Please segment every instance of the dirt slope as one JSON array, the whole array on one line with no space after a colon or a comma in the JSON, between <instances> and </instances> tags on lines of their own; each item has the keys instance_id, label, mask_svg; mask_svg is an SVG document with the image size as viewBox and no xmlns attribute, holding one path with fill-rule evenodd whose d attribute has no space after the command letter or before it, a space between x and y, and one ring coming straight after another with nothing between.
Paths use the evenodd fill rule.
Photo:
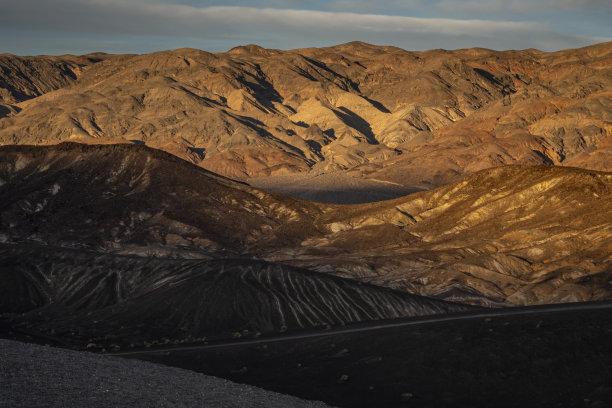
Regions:
<instances>
[{"instance_id":1,"label":"dirt slope","mask_svg":"<svg viewBox=\"0 0 612 408\"><path fill-rule=\"evenodd\" d=\"M13 407L43 406L48 407L77 407L81 406L96 407L183 407L204 406L212 408L253 407L285 407L324 408L329 406L321 402L309 401L185 370L150 363L28 344L1 339L0 344L3 352L0 358L0 383L3 387L2 404Z\"/></svg>"}]
</instances>

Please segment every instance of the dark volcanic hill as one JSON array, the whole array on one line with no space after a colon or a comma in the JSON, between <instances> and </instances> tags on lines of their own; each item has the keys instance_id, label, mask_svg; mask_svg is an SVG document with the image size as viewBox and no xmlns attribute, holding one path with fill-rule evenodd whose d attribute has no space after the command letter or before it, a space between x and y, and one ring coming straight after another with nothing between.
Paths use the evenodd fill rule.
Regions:
<instances>
[{"instance_id":1,"label":"dark volcanic hill","mask_svg":"<svg viewBox=\"0 0 612 408\"><path fill-rule=\"evenodd\" d=\"M294 267L250 259L203 260L165 259L103 254L80 250L11 245L0 247L0 273L3 284L0 293L0 310L11 330L22 337L26 334L37 340L53 341L83 348L91 342L99 349L115 344L125 347L130 344L142 347L146 343L156 344L200 341L204 338L213 339L281 332L288 329L310 328L342 325L355 322L465 311L470 307L422 297Z\"/></svg>"},{"instance_id":2,"label":"dark volcanic hill","mask_svg":"<svg viewBox=\"0 0 612 408\"><path fill-rule=\"evenodd\" d=\"M0 115L0 144L46 144L72 140L93 143L132 141L163 149L223 175L240 178L307 172L312 175L334 171L347 171L354 180L389 181L412 187L427 189L455 181L477 170L508 164L559 164L611 171L611 147L612 43L550 53L535 50L505 51L478 49L416 52L355 42L331 47L284 51L264 49L253 45L213 54L191 48L141 55L97 55L54 57L1 57L0 84L4 114Z\"/></svg>"},{"instance_id":3,"label":"dark volcanic hill","mask_svg":"<svg viewBox=\"0 0 612 408\"><path fill-rule=\"evenodd\" d=\"M258 190L199 168L164 152L134 145L91 146L72 143L45 148L29 147L3 147L0 153L0 233L5 241L25 240L53 244L107 249L150 246L152 252L156 246L198 248L211 252L244 253L255 249L297 244L305 238L321 233L311 221L325 206Z\"/></svg>"},{"instance_id":4,"label":"dark volcanic hill","mask_svg":"<svg viewBox=\"0 0 612 408\"><path fill-rule=\"evenodd\" d=\"M527 304L608 299L612 296L612 174L566 167L546 166L510 166L481 171L455 184L384 202L350 206L315 203L272 193L267 193L211 173L168 154L137 145L91 145L65 144L45 147L11 146L0 148L0 237L9 244L30 243L68 247L84 247L101 252L202 259L257 258L354 279L417 294L479 304Z\"/></svg>"}]
</instances>

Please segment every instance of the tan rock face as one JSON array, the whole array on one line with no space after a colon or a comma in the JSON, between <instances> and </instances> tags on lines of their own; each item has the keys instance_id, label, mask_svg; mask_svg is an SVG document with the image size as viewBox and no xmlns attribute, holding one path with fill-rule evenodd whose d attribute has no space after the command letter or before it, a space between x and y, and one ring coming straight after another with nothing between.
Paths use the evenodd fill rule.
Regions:
<instances>
[{"instance_id":1,"label":"tan rock face","mask_svg":"<svg viewBox=\"0 0 612 408\"><path fill-rule=\"evenodd\" d=\"M611 147L612 44L607 43L581 49L549 53L532 50L500 52L482 49L416 52L351 42L335 47L286 51L267 50L254 46L240 47L220 55L187 48L144 55L37 57L0 56L0 144L46 144L69 140L96 143L133 141L166 150L198 165L234 178L244 178L310 172L314 174L348 170L353 177L390 181L417 188L430 188L452 182L481 169L507 164L562 164L612 171Z\"/></svg>"},{"instance_id":2,"label":"tan rock face","mask_svg":"<svg viewBox=\"0 0 612 408\"><path fill-rule=\"evenodd\" d=\"M506 166L477 172L457 183L383 202L354 205L322 204L265 192L214 174L161 151L135 145L83 145L71 143L45 147L9 146L0 148L0 240L6 244L32 243L94 249L104 252L223 258L228 257L259 258L341 276L413 293L462 302L491 305L508 304L517 305L612 298L612 173L557 166Z\"/></svg>"}]
</instances>

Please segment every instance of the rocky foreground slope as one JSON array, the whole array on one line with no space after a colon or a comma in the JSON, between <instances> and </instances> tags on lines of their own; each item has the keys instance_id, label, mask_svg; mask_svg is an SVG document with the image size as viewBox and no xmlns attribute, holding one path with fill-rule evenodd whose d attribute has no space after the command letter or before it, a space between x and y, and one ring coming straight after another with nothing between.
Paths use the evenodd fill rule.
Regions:
<instances>
[{"instance_id":1,"label":"rocky foreground slope","mask_svg":"<svg viewBox=\"0 0 612 408\"><path fill-rule=\"evenodd\" d=\"M476 304L526 304L605 299L612 297L612 174L565 167L546 166L536 167L509 166L482 171L454 184L385 202L346 206L316 203L264 192L213 174L163 152L136 145L93 145L63 144L45 147L9 146L0 149L0 237L9 244L26 243L87 248L98 252L208 259L254 257L350 278L411 293Z\"/></svg>"},{"instance_id":2,"label":"rocky foreground slope","mask_svg":"<svg viewBox=\"0 0 612 408\"><path fill-rule=\"evenodd\" d=\"M72 140L93 143L129 141L163 149L220 174L236 178L256 177L301 172L349 171L354 178L396 182L404 186L428 189L455 181L477 170L508 164L560 164L611 171L612 155L612 43L605 43L584 48L551 53L529 50L499 52L485 49L416 52L355 42L331 47L283 51L247 46L216 54L190 48L143 55L118 55L92 54L84 56L38 57L0 56L0 144L46 144Z\"/></svg>"},{"instance_id":3,"label":"rocky foreground slope","mask_svg":"<svg viewBox=\"0 0 612 408\"><path fill-rule=\"evenodd\" d=\"M150 363L28 344L0 339L1 354L0 359L0 381L3 391L0 401L4 406L19 407L43 406L48 407L77 407L81 406L96 407L183 407L204 406L213 408L254 407L284 407L324 408L329 406L321 402L309 401L189 371Z\"/></svg>"}]
</instances>

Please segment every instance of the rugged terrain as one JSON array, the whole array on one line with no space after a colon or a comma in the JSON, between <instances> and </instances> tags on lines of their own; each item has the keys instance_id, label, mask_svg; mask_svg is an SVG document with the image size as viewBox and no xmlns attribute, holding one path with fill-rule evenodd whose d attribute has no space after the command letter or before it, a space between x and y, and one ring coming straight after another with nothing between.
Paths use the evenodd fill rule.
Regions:
<instances>
[{"instance_id":1,"label":"rugged terrain","mask_svg":"<svg viewBox=\"0 0 612 408\"><path fill-rule=\"evenodd\" d=\"M319 270L334 270L369 282L432 296L441 296L459 301L469 299L469 293L478 293L493 301L526 304L605 299L610 297L612 288L612 174L572 168L548 166L536 167L508 166L478 172L457 183L429 191L375 204L345 207L339 212L326 214L322 217L332 232L323 237L313 237L302 244L302 248L290 256L274 254L270 258L308 266Z\"/></svg>"},{"instance_id":2,"label":"rugged terrain","mask_svg":"<svg viewBox=\"0 0 612 408\"><path fill-rule=\"evenodd\" d=\"M280 51L250 45L215 54L189 48L141 55L0 56L0 254L0 337L152 360L341 406L608 406L610 401L609 302L506 309L512 306L611 300L612 292L612 42L560 52L468 50L415 52L354 42L333 47ZM56 403L132 401L141 391L167 405L208 403L248 406L318 405L238 387L178 371L4 342L1 405ZM82 374L72 364L95 367L94 380ZM148 394L146 386L165 384L163 394ZM195 383L207 393L194 392Z\"/></svg>"},{"instance_id":3,"label":"rugged terrain","mask_svg":"<svg viewBox=\"0 0 612 408\"><path fill-rule=\"evenodd\" d=\"M307 236L318 235L318 229L310 221L324 206L276 194L269 194L199 168L169 154L142 146L128 145L91 146L75 144L61 144L53 147L3 147L0 165L0 182L3 193L1 233L5 240L22 239L72 246L128 250L132 245L139 248L148 247L154 252L156 246L199 248L211 253L244 254L256 249L299 243Z\"/></svg>"},{"instance_id":4,"label":"rugged terrain","mask_svg":"<svg viewBox=\"0 0 612 408\"><path fill-rule=\"evenodd\" d=\"M103 254L80 250L31 246L3 245L0 249L0 274L3 284L0 293L0 325L4 324L3 334L11 337L42 341L83 349L87 347L96 351L167 344L201 343L206 341L233 338L247 338L299 329L322 329L356 322L459 312L475 309L467 306L445 302L288 266L249 259L200 260L168 259Z\"/></svg>"},{"instance_id":5,"label":"rugged terrain","mask_svg":"<svg viewBox=\"0 0 612 408\"><path fill-rule=\"evenodd\" d=\"M612 44L605 43L580 49L549 53L533 50L499 52L483 49L415 52L354 42L333 47L278 51L250 45L215 54L193 49L182 49L143 55L90 54L85 56L35 57L0 56L0 144L49 144L67 140L100 143L131 141L162 149L226 176L243 179L297 173L313 176L334 171L345 171L353 184L365 178L383 188L391 181L407 188L428 189L461 179L474 171L506 164L560 164L607 171L612 171L612 102ZM318 186L322 179L303 179L303 185Z\"/></svg>"},{"instance_id":6,"label":"rugged terrain","mask_svg":"<svg viewBox=\"0 0 612 408\"><path fill-rule=\"evenodd\" d=\"M7 244L28 244L78 247L105 253L208 259L257 258L354 279L407 292L461 302L488 305L514 305L609 299L612 294L612 174L559 166L508 166L478 172L457 183L389 201L358 205L336 205L311 202L264 191L218 176L166 153L137 145L96 145L62 144L48 147L10 146L0 148L0 235Z\"/></svg>"}]
</instances>

